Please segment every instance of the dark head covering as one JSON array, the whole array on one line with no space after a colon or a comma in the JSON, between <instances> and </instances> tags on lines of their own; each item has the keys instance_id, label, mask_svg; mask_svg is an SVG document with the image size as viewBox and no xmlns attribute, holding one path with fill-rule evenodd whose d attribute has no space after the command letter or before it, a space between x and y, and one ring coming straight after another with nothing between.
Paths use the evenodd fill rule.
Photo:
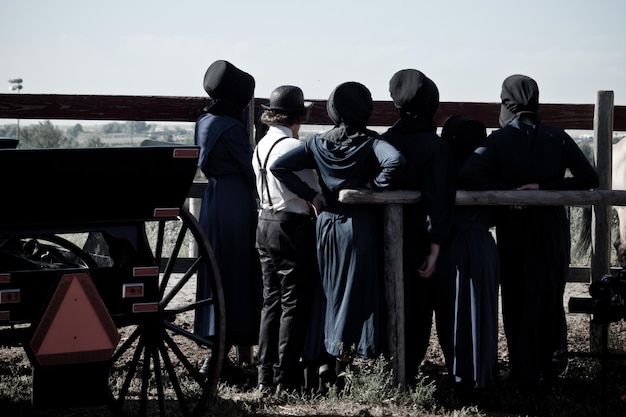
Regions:
<instances>
[{"instance_id":1,"label":"dark head covering","mask_svg":"<svg viewBox=\"0 0 626 417\"><path fill-rule=\"evenodd\" d=\"M373 102L370 91L363 85L357 82L344 82L336 87L331 93L327 103L327 112L336 127L343 123L347 126L355 128L365 128L373 109Z\"/></svg>"},{"instance_id":2,"label":"dark head covering","mask_svg":"<svg viewBox=\"0 0 626 417\"><path fill-rule=\"evenodd\" d=\"M278 87L272 91L269 101L269 105L262 104L262 107L267 110L271 110L277 113L283 113L287 114L302 113L312 106L312 102L305 102L302 90L298 86L285 85Z\"/></svg>"},{"instance_id":3,"label":"dark head covering","mask_svg":"<svg viewBox=\"0 0 626 417\"><path fill-rule=\"evenodd\" d=\"M397 72L393 75L389 83L389 90L395 106L403 113L411 115L421 115L425 117L432 118L438 108L439 102L439 94L438 89L434 82L423 74L422 72L414 69L405 69Z\"/></svg>"},{"instance_id":4,"label":"dark head covering","mask_svg":"<svg viewBox=\"0 0 626 417\"><path fill-rule=\"evenodd\" d=\"M239 69L229 62L224 60L217 60L209 66L205 74L203 85L206 92L215 102L222 102L233 111L241 113L253 97L255 85L255 80L251 75Z\"/></svg>"},{"instance_id":5,"label":"dark head covering","mask_svg":"<svg viewBox=\"0 0 626 417\"><path fill-rule=\"evenodd\" d=\"M501 107L499 119L499 123L503 127L507 125L513 120L522 116L527 117L536 122L539 120L538 108L539 100L539 91L537 83L531 78L527 76L517 74L507 77L503 82L501 96Z\"/></svg>"},{"instance_id":6,"label":"dark head covering","mask_svg":"<svg viewBox=\"0 0 626 417\"><path fill-rule=\"evenodd\" d=\"M487 135L486 130L486 126L478 120L472 119L462 115L454 115L447 119L443 125L441 135L442 139L449 144L453 154L455 166L458 168L482 143Z\"/></svg>"}]
</instances>

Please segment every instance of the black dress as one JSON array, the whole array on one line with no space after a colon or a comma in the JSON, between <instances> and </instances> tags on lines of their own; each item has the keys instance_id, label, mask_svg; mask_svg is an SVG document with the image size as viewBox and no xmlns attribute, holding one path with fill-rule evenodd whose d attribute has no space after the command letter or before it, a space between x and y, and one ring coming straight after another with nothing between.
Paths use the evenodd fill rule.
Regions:
<instances>
[{"instance_id":1,"label":"black dress","mask_svg":"<svg viewBox=\"0 0 626 417\"><path fill-rule=\"evenodd\" d=\"M398 181L394 183L394 188L421 191L420 204L403 206L403 245L404 249L403 264L405 288L405 306L406 368L407 380L411 380L418 375L419 366L425 355L430 342L430 337L436 298L436 283L439 275L437 271L429 278L420 278L417 272L429 253L431 243L443 244L448 236L452 214L454 209L455 193L452 177L449 146L435 132L434 125L431 120L406 118L398 121L387 131L382 134L383 138L399 150L405 156L405 166Z\"/></svg>"},{"instance_id":2,"label":"black dress","mask_svg":"<svg viewBox=\"0 0 626 417\"><path fill-rule=\"evenodd\" d=\"M569 221L564 206L527 206L522 209L506 208L499 210L496 226L496 236L501 262L501 291L504 323L509 353L509 377L514 381L533 386L546 379L550 379L563 370L563 364L553 362L553 352L566 348L566 325L563 304L563 295L569 267L570 253ZM461 169L460 177L462 189L511 190L526 184L537 183L542 190L559 190L590 189L598 186L598 175L571 137L561 129L541 124L527 125L516 121L517 125L508 125L492 133Z\"/></svg>"}]
</instances>

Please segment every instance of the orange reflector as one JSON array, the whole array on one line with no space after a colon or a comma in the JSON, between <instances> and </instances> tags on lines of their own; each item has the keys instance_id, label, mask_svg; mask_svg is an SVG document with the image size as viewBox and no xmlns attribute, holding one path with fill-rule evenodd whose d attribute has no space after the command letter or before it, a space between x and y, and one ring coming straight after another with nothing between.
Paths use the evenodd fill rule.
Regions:
<instances>
[{"instance_id":1,"label":"orange reflector","mask_svg":"<svg viewBox=\"0 0 626 417\"><path fill-rule=\"evenodd\" d=\"M179 214L179 208L155 208L153 214L155 218L168 217L177 217Z\"/></svg>"},{"instance_id":2,"label":"orange reflector","mask_svg":"<svg viewBox=\"0 0 626 417\"><path fill-rule=\"evenodd\" d=\"M154 302L150 303L137 303L133 304L132 309L133 313L141 313L158 312L158 303Z\"/></svg>"},{"instance_id":3,"label":"orange reflector","mask_svg":"<svg viewBox=\"0 0 626 417\"><path fill-rule=\"evenodd\" d=\"M36 330L30 343L32 350L40 365L45 366L104 361L110 358L120 338L119 334L111 318L90 277L87 273L65 274L61 279L49 304Z\"/></svg>"},{"instance_id":4,"label":"orange reflector","mask_svg":"<svg viewBox=\"0 0 626 417\"><path fill-rule=\"evenodd\" d=\"M0 283L10 283L11 281L11 274L9 273L0 273Z\"/></svg>"},{"instance_id":5,"label":"orange reflector","mask_svg":"<svg viewBox=\"0 0 626 417\"><path fill-rule=\"evenodd\" d=\"M174 158L197 158L199 155L199 149L197 148L177 148L175 149L174 150L174 155L173 153Z\"/></svg>"},{"instance_id":6,"label":"orange reflector","mask_svg":"<svg viewBox=\"0 0 626 417\"><path fill-rule=\"evenodd\" d=\"M20 289L8 289L6 290L0 290L0 304L20 303Z\"/></svg>"},{"instance_id":7,"label":"orange reflector","mask_svg":"<svg viewBox=\"0 0 626 417\"><path fill-rule=\"evenodd\" d=\"M133 275L134 277L145 276L158 276L159 272L159 268L156 266L152 267L134 267L133 270Z\"/></svg>"}]
</instances>

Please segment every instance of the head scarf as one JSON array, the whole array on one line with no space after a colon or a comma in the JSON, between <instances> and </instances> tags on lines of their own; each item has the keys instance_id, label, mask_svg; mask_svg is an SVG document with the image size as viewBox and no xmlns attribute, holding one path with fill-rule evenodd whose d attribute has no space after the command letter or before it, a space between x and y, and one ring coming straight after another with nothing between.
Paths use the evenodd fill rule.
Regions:
<instances>
[{"instance_id":1,"label":"head scarf","mask_svg":"<svg viewBox=\"0 0 626 417\"><path fill-rule=\"evenodd\" d=\"M513 120L522 116L527 117L536 122L539 120L538 108L539 98L539 91L537 83L531 78L527 76L516 74L508 77L503 81L501 95L501 108L499 118L500 126L505 127Z\"/></svg>"},{"instance_id":2,"label":"head scarf","mask_svg":"<svg viewBox=\"0 0 626 417\"><path fill-rule=\"evenodd\" d=\"M373 109L373 102L370 91L362 84L353 81L343 83L336 87L331 93L327 103L327 113L336 126L343 124L350 128L361 129L365 128Z\"/></svg>"},{"instance_id":3,"label":"head scarf","mask_svg":"<svg viewBox=\"0 0 626 417\"><path fill-rule=\"evenodd\" d=\"M389 90L393 101L396 108L400 109L401 113L414 116L419 115L429 118L433 117L438 108L439 102L439 94L438 89L434 82L426 76L420 71L413 69L405 69L397 72L393 75L389 83Z\"/></svg>"}]
</instances>

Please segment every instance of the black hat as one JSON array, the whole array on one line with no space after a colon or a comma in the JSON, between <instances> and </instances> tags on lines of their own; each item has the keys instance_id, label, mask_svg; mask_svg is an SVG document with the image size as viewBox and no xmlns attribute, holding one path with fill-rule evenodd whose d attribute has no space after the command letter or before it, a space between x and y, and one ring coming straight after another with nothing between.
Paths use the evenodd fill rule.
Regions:
<instances>
[{"instance_id":1,"label":"black hat","mask_svg":"<svg viewBox=\"0 0 626 417\"><path fill-rule=\"evenodd\" d=\"M288 85L284 85L278 87L272 91L269 101L269 105L261 104L262 108L280 113L284 113L288 114L295 113L300 113L305 111L312 106L313 102L305 102L303 92L299 87Z\"/></svg>"},{"instance_id":2,"label":"black hat","mask_svg":"<svg viewBox=\"0 0 626 417\"><path fill-rule=\"evenodd\" d=\"M327 103L327 113L337 127L342 122L349 126L356 127L365 127L373 109L373 103L370 91L363 85L357 82L344 82L338 86L332 91Z\"/></svg>"},{"instance_id":3,"label":"black hat","mask_svg":"<svg viewBox=\"0 0 626 417\"><path fill-rule=\"evenodd\" d=\"M499 124L503 127L509 124L516 116L525 115L530 118L537 121L539 117L538 113L539 99L539 89L535 80L525 75L516 74L508 77L503 81L501 93L501 108L499 118Z\"/></svg>"},{"instance_id":4,"label":"black hat","mask_svg":"<svg viewBox=\"0 0 626 417\"><path fill-rule=\"evenodd\" d=\"M205 74L203 86L205 90L212 99L226 101L234 104L242 109L249 103L254 94L255 82L254 78L249 74L239 69L229 62L224 60L217 60L209 66Z\"/></svg>"},{"instance_id":5,"label":"black hat","mask_svg":"<svg viewBox=\"0 0 626 417\"><path fill-rule=\"evenodd\" d=\"M422 72L414 69L405 69L397 72L393 75L389 83L389 90L395 107L406 113L419 114L432 117L438 109L439 101L439 94L438 89L434 82L423 74Z\"/></svg>"}]
</instances>

